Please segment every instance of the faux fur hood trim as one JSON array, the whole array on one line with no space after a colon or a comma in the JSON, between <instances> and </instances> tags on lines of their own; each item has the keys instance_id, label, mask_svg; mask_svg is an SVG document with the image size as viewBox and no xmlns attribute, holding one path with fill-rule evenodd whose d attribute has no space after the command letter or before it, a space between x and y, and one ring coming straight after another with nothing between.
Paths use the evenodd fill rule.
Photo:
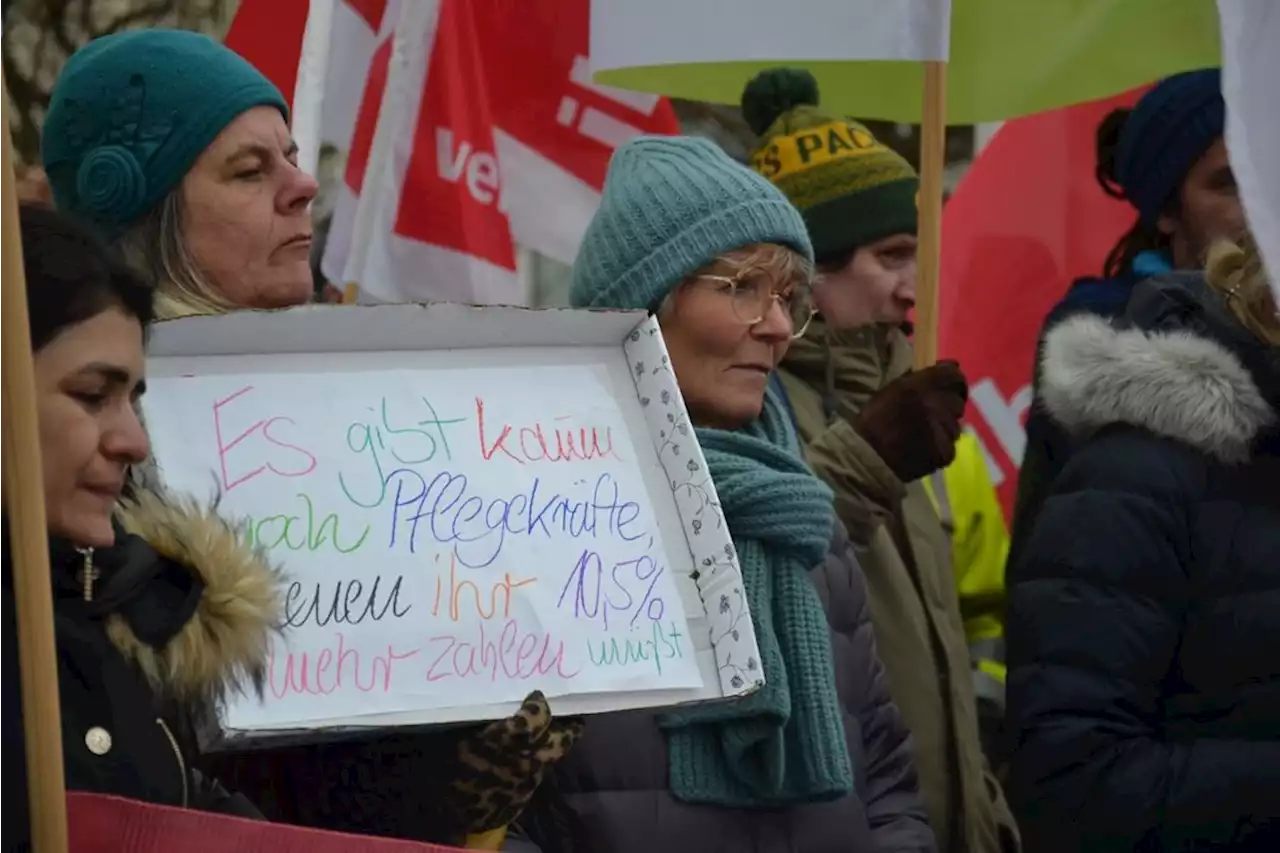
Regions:
<instances>
[{"instance_id":1,"label":"faux fur hood trim","mask_svg":"<svg viewBox=\"0 0 1280 853\"><path fill-rule=\"evenodd\" d=\"M128 658L136 662L156 692L188 702L222 703L230 692L252 690L261 694L273 632L279 626L282 610L281 575L264 554L247 546L234 525L217 515L216 506L201 506L193 500L139 489L129 503L120 505L117 516L126 530L141 537L162 556L191 568L206 586L194 615L161 651L139 640L119 614L109 617L106 630L114 645Z\"/></svg>"},{"instance_id":2,"label":"faux fur hood trim","mask_svg":"<svg viewBox=\"0 0 1280 853\"><path fill-rule=\"evenodd\" d=\"M1075 437L1085 437L1111 424L1124 423L1191 445L1227 463L1247 461L1255 438L1277 422L1277 413L1267 403L1252 375L1232 352L1213 340L1184 331L1145 332L1139 329L1116 329L1107 319L1085 313L1063 320L1046 335L1042 363L1042 399L1049 414Z\"/></svg>"}]
</instances>

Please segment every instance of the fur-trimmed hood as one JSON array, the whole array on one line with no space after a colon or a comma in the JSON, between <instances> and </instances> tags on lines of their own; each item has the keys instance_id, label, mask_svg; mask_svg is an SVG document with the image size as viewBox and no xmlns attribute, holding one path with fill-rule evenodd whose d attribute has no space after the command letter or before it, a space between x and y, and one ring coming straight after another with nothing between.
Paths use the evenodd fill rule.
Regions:
<instances>
[{"instance_id":1,"label":"fur-trimmed hood","mask_svg":"<svg viewBox=\"0 0 1280 853\"><path fill-rule=\"evenodd\" d=\"M1080 314L1062 321L1046 335L1043 348L1041 397L1046 410L1073 437L1082 438L1113 424L1129 424L1195 447L1227 463L1247 461L1258 438L1280 424L1277 408L1259 382L1277 380L1249 369L1238 352L1207 332L1205 322L1182 324L1159 323L1153 328L1122 321L1115 323L1092 314Z\"/></svg>"},{"instance_id":2,"label":"fur-trimmed hood","mask_svg":"<svg viewBox=\"0 0 1280 853\"><path fill-rule=\"evenodd\" d=\"M107 618L107 631L115 647L137 663L156 692L189 703L221 703L231 691L262 689L272 636L279 625L282 605L280 574L263 552L247 545L235 526L218 515L215 506L203 506L190 499L137 489L129 501L121 505L116 516L125 530L142 538L160 557L188 568L204 584L193 614L159 649L137 637L125 618L116 613Z\"/></svg>"}]
</instances>

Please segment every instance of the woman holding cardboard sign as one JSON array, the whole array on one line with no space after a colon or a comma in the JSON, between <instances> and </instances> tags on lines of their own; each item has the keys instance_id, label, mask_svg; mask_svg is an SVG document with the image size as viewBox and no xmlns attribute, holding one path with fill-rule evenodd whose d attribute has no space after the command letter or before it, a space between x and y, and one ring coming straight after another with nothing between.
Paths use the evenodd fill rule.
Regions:
<instances>
[{"instance_id":1,"label":"woman holding cardboard sign","mask_svg":"<svg viewBox=\"0 0 1280 853\"><path fill-rule=\"evenodd\" d=\"M312 296L310 203L316 194L317 182L298 168L285 98L263 75L227 48L197 33L173 30L126 31L93 41L70 58L57 82L44 127L43 161L56 203L120 242L131 262L158 291L156 314L162 318L223 313L243 308L281 308L308 302ZM571 746L580 725L552 720L545 698L535 693L517 714L483 729L472 727L444 735L390 735L364 742L265 750L212 762L221 777L233 780L275 819L322 828L431 841L462 842L469 833L482 833L487 844L523 809L547 766ZM152 470L139 480L158 489L159 479Z\"/></svg>"},{"instance_id":2,"label":"woman holding cardboard sign","mask_svg":"<svg viewBox=\"0 0 1280 853\"><path fill-rule=\"evenodd\" d=\"M134 407L145 386L143 344L152 311L152 291L84 230L45 207L24 207L21 222L35 369L53 585L67 787L156 803L255 816L253 805L197 771L183 738L185 711L261 679L278 604L274 571L241 543L235 530L210 513L143 493L118 506L128 467L145 458L150 447ZM12 575L6 519L4 557L5 674L5 753L25 762ZM21 830L6 829L6 849L21 849L28 832L24 784Z\"/></svg>"},{"instance_id":3,"label":"woman holding cardboard sign","mask_svg":"<svg viewBox=\"0 0 1280 853\"><path fill-rule=\"evenodd\" d=\"M752 616L760 640L766 687L748 698L658 716L641 712L599 716L559 774L597 850L675 853L713 851L931 851L936 846L921 806L907 732L891 699L872 632L862 574L834 512L832 494L805 465L793 427L767 382L793 339L803 333L813 313L808 289L813 254L804 223L780 191L703 139L642 137L618 149L611 164L600 205L575 262L571 298L577 306L651 309L658 317L686 406L694 422L743 571Z\"/></svg>"}]
</instances>

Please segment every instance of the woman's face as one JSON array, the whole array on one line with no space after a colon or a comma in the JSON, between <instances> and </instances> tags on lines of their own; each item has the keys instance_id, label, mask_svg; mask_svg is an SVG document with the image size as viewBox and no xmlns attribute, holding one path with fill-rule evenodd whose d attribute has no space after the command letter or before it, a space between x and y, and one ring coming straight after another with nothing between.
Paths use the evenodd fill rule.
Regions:
<instances>
[{"instance_id":1,"label":"woman's face","mask_svg":"<svg viewBox=\"0 0 1280 853\"><path fill-rule=\"evenodd\" d=\"M785 301L807 285L790 250L777 246L750 247L724 256L677 287L658 318L680 390L695 425L734 430L759 416L769 376L787 352L795 325ZM738 285L731 284L724 279L737 279Z\"/></svg>"},{"instance_id":2,"label":"woman's face","mask_svg":"<svg viewBox=\"0 0 1280 853\"><path fill-rule=\"evenodd\" d=\"M128 467L146 460L150 446L134 406L144 389L144 357L142 328L138 320L113 307L59 333L35 355L34 361L47 520L50 533L66 538L79 546L108 547L115 542L110 516L125 484Z\"/></svg>"},{"instance_id":3,"label":"woman's face","mask_svg":"<svg viewBox=\"0 0 1280 853\"><path fill-rule=\"evenodd\" d=\"M1159 228L1169 236L1175 264L1180 269L1198 268L1203 264L1207 250L1215 241L1236 239L1246 228L1244 211L1224 141L1220 139L1214 143L1189 170L1180 188L1180 214L1176 217L1165 215L1159 221Z\"/></svg>"},{"instance_id":4,"label":"woman's face","mask_svg":"<svg viewBox=\"0 0 1280 853\"><path fill-rule=\"evenodd\" d=\"M817 305L825 321L832 329L845 330L876 324L901 325L906 322L915 302L917 239L914 235L904 234L887 237L858 249L843 268L820 272L814 286Z\"/></svg>"},{"instance_id":5,"label":"woman's face","mask_svg":"<svg viewBox=\"0 0 1280 853\"><path fill-rule=\"evenodd\" d=\"M319 188L315 179L297 169L296 148L282 114L273 107L263 106L248 110L231 122L200 156L183 181L184 238L198 265L231 302L247 308L278 308L310 302L313 291L310 261L312 226L309 206Z\"/></svg>"}]
</instances>

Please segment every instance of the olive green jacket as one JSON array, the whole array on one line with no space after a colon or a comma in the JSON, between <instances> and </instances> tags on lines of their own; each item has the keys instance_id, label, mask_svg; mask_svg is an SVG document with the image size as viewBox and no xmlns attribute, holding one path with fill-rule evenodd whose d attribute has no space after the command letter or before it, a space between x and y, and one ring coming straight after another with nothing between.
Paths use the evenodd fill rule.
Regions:
<instances>
[{"instance_id":1,"label":"olive green jacket","mask_svg":"<svg viewBox=\"0 0 1280 853\"><path fill-rule=\"evenodd\" d=\"M899 330L877 327L833 334L816 321L804 338L794 342L778 372L811 466L835 491L837 513L849 531L866 576L873 627L889 679L891 693L913 735L922 793L942 853L1000 853L1018 848L1016 826L998 783L988 770L980 744L969 654L950 557L950 544L921 481L904 485L850 424L873 394L911 369L913 351Z\"/></svg>"}]
</instances>

